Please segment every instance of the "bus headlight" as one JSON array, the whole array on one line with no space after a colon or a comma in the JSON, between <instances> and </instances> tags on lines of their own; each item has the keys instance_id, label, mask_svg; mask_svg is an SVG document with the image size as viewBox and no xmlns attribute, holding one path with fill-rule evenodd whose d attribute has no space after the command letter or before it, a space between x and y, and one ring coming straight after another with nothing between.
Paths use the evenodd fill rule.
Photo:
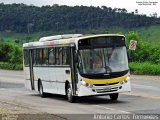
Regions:
<instances>
[{"instance_id":1,"label":"bus headlight","mask_svg":"<svg viewBox=\"0 0 160 120\"><path fill-rule=\"evenodd\" d=\"M81 84L87 87L88 87L92 88L93 86L93 85L88 83L84 81L81 81Z\"/></svg>"},{"instance_id":2,"label":"bus headlight","mask_svg":"<svg viewBox=\"0 0 160 120\"><path fill-rule=\"evenodd\" d=\"M125 83L129 82L127 81L130 80L130 76L127 76L126 80L124 80Z\"/></svg>"},{"instance_id":3,"label":"bus headlight","mask_svg":"<svg viewBox=\"0 0 160 120\"><path fill-rule=\"evenodd\" d=\"M128 82L129 79L130 81L130 76L126 76L128 77L123 81L120 82L120 84L123 84Z\"/></svg>"},{"instance_id":4,"label":"bus headlight","mask_svg":"<svg viewBox=\"0 0 160 120\"><path fill-rule=\"evenodd\" d=\"M85 81L81 81L81 84L85 86L86 86L86 82Z\"/></svg>"},{"instance_id":5,"label":"bus headlight","mask_svg":"<svg viewBox=\"0 0 160 120\"><path fill-rule=\"evenodd\" d=\"M126 81L130 80L130 76L127 76L126 80L128 80Z\"/></svg>"},{"instance_id":6,"label":"bus headlight","mask_svg":"<svg viewBox=\"0 0 160 120\"><path fill-rule=\"evenodd\" d=\"M123 84L123 81L121 81L120 84Z\"/></svg>"}]
</instances>

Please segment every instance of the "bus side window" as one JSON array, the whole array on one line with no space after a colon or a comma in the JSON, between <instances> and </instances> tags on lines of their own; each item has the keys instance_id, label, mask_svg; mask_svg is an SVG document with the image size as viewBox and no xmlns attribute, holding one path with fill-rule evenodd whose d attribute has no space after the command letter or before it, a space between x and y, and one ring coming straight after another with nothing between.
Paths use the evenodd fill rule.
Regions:
<instances>
[{"instance_id":1,"label":"bus side window","mask_svg":"<svg viewBox=\"0 0 160 120\"><path fill-rule=\"evenodd\" d=\"M39 64L42 65L43 61L43 49L40 49L39 54L40 55L39 58Z\"/></svg>"},{"instance_id":2,"label":"bus side window","mask_svg":"<svg viewBox=\"0 0 160 120\"><path fill-rule=\"evenodd\" d=\"M59 65L59 48L55 48L55 55L56 65Z\"/></svg>"},{"instance_id":3,"label":"bus side window","mask_svg":"<svg viewBox=\"0 0 160 120\"><path fill-rule=\"evenodd\" d=\"M45 65L48 65L48 48L44 48L43 51L43 63L41 64Z\"/></svg>"},{"instance_id":4,"label":"bus side window","mask_svg":"<svg viewBox=\"0 0 160 120\"><path fill-rule=\"evenodd\" d=\"M33 49L33 65L36 65L36 49Z\"/></svg>"},{"instance_id":5,"label":"bus side window","mask_svg":"<svg viewBox=\"0 0 160 120\"><path fill-rule=\"evenodd\" d=\"M39 49L37 49L36 52L36 65L39 65Z\"/></svg>"},{"instance_id":6,"label":"bus side window","mask_svg":"<svg viewBox=\"0 0 160 120\"><path fill-rule=\"evenodd\" d=\"M64 63L61 64L66 65L66 47L64 47L63 50L62 55L62 60L63 58L62 62Z\"/></svg>"},{"instance_id":7,"label":"bus side window","mask_svg":"<svg viewBox=\"0 0 160 120\"><path fill-rule=\"evenodd\" d=\"M63 65L69 65L70 63L70 59L69 48L68 47L64 47L63 52L63 58L62 56L63 60Z\"/></svg>"},{"instance_id":8,"label":"bus side window","mask_svg":"<svg viewBox=\"0 0 160 120\"><path fill-rule=\"evenodd\" d=\"M59 57L59 65L62 65L63 59L62 60L63 56L62 57L63 53L63 48L59 48L59 53L58 51Z\"/></svg>"},{"instance_id":9,"label":"bus side window","mask_svg":"<svg viewBox=\"0 0 160 120\"><path fill-rule=\"evenodd\" d=\"M24 62L25 66L29 65L29 50L24 50Z\"/></svg>"},{"instance_id":10,"label":"bus side window","mask_svg":"<svg viewBox=\"0 0 160 120\"><path fill-rule=\"evenodd\" d=\"M55 48L49 48L49 65L55 65Z\"/></svg>"},{"instance_id":11,"label":"bus side window","mask_svg":"<svg viewBox=\"0 0 160 120\"><path fill-rule=\"evenodd\" d=\"M37 61L37 65L41 65L43 60L43 50L41 49L37 49L37 56L36 54Z\"/></svg>"}]
</instances>

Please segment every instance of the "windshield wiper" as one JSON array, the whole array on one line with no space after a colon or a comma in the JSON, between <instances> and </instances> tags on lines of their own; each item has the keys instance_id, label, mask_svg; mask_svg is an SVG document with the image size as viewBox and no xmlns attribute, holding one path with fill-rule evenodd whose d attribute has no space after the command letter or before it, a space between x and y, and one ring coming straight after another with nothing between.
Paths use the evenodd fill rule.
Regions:
<instances>
[{"instance_id":1,"label":"windshield wiper","mask_svg":"<svg viewBox=\"0 0 160 120\"><path fill-rule=\"evenodd\" d=\"M105 68L107 74L111 73L112 71L111 67L110 67L106 65L104 68Z\"/></svg>"}]
</instances>

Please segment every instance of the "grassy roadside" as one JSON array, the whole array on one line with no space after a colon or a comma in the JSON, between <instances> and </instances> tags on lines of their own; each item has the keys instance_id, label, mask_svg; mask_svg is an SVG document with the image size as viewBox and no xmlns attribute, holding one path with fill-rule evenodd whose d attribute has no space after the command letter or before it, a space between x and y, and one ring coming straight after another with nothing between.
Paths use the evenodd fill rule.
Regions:
<instances>
[{"instance_id":1,"label":"grassy roadside","mask_svg":"<svg viewBox=\"0 0 160 120\"><path fill-rule=\"evenodd\" d=\"M22 70L23 69L23 65L21 64L16 64L5 62L0 62L0 69L14 70Z\"/></svg>"},{"instance_id":2,"label":"grassy roadside","mask_svg":"<svg viewBox=\"0 0 160 120\"><path fill-rule=\"evenodd\" d=\"M136 62L132 62L130 63L129 64L129 68L130 66L131 73L135 74L146 75L160 75L160 64L154 64L147 62L142 63Z\"/></svg>"},{"instance_id":3,"label":"grassy roadside","mask_svg":"<svg viewBox=\"0 0 160 120\"><path fill-rule=\"evenodd\" d=\"M98 29L84 30L80 30L80 33L84 34L103 33L116 33L125 34L129 32L127 31L135 31L139 34L140 38L144 41L147 41L153 44L155 44L159 43L160 39L159 35L160 33L159 28L160 30L160 25L153 25L151 26L136 28L129 29L120 27L114 27L107 29L101 29L103 28ZM22 33L8 32L0 32L0 41L10 43L15 43L16 40L19 40L19 42L18 44L22 45L24 43L31 41L35 41L39 40L39 38L46 36L54 35L59 34L66 34L73 33L76 31L70 31L66 30L68 31L55 32L51 31L35 32L30 34L26 33Z\"/></svg>"}]
</instances>

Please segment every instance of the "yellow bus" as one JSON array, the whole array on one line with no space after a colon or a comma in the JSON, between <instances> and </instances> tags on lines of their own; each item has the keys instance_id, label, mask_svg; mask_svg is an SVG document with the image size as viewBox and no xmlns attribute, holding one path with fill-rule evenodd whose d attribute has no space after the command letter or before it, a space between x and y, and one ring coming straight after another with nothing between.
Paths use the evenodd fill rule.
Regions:
<instances>
[{"instance_id":1,"label":"yellow bus","mask_svg":"<svg viewBox=\"0 0 160 120\"><path fill-rule=\"evenodd\" d=\"M60 35L44 37L40 38L40 40L36 42L31 42L23 44L24 52L24 63L25 85L27 89L38 91L43 98L47 93L66 95L68 102L74 102L77 96L83 96L109 95L112 100L117 100L120 92L126 92L131 91L129 71L127 53L125 42L125 36L117 34L103 34L93 35L71 34L67 34L63 35Z\"/></svg>"}]
</instances>

